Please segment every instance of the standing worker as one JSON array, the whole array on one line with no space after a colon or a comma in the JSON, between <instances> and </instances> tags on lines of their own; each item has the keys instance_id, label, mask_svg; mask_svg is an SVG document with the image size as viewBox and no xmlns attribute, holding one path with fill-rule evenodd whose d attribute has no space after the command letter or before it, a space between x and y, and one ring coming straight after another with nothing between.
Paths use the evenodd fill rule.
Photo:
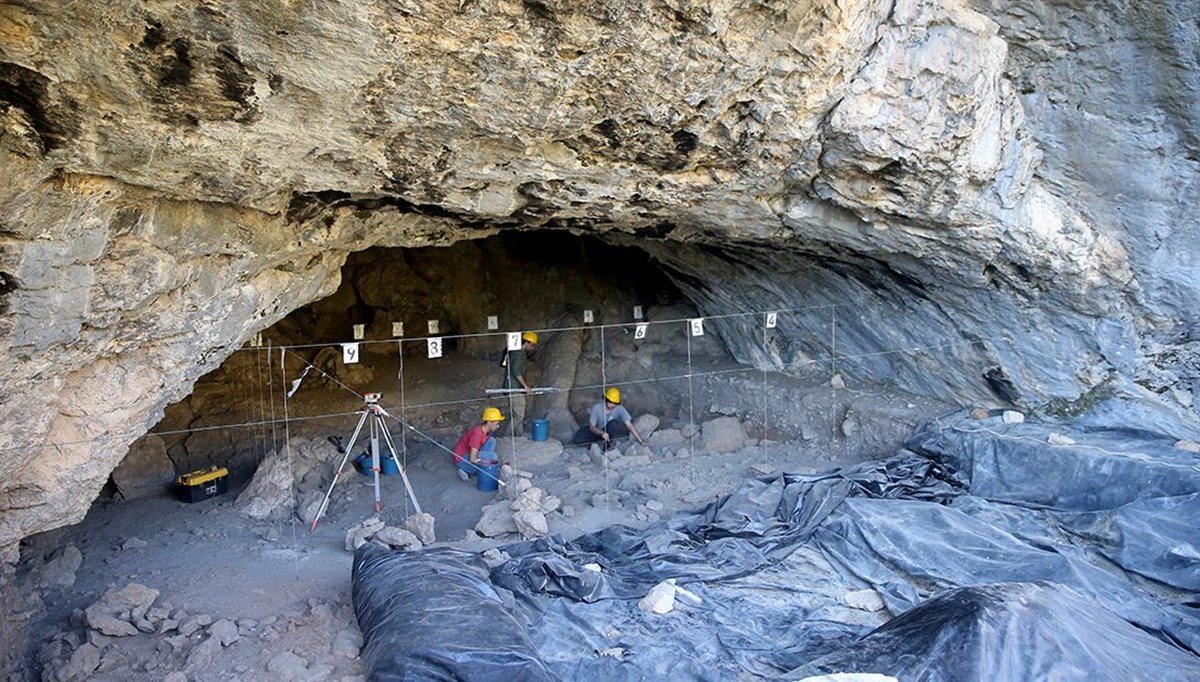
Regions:
<instances>
[{"instance_id":1,"label":"standing worker","mask_svg":"<svg viewBox=\"0 0 1200 682\"><path fill-rule=\"evenodd\" d=\"M605 450L612 448L615 440L632 434L639 444L646 445L645 441L636 430L629 412L621 404L621 393L617 387L609 387L604 394L604 401L593 406L590 411L588 423L579 429L573 439L573 444L584 444L603 441Z\"/></svg>"},{"instance_id":2,"label":"standing worker","mask_svg":"<svg viewBox=\"0 0 1200 682\"><path fill-rule=\"evenodd\" d=\"M505 418L497 407L488 407L483 410L481 417L482 422L467 429L462 435L453 449L454 460L457 467L457 475L464 481L468 481L471 475L480 471L479 465L480 459L499 460L496 450L496 440L491 434L498 429Z\"/></svg>"},{"instance_id":3,"label":"standing worker","mask_svg":"<svg viewBox=\"0 0 1200 682\"><path fill-rule=\"evenodd\" d=\"M529 356L535 350L538 343L538 336L536 332L528 331L521 334L522 343L520 349L507 352L505 376L503 389L518 389L509 393L512 420L510 425L511 433L515 436L521 435L523 431L523 424L526 412L526 401L531 392L532 388L526 376ZM523 388L523 392L518 391Z\"/></svg>"}]
</instances>

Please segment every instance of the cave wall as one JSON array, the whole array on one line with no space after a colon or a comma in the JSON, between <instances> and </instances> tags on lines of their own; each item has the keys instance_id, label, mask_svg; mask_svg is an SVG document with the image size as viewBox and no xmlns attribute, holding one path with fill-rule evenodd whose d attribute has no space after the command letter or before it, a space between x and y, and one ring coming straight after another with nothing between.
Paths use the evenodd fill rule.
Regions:
<instances>
[{"instance_id":1,"label":"cave wall","mask_svg":"<svg viewBox=\"0 0 1200 682\"><path fill-rule=\"evenodd\" d=\"M1200 364L1195 353L1200 344L1200 258L1197 208L1200 204L1200 51L1200 15L1194 2L984 2L973 3L996 22L1010 49L1004 73L1017 89L1029 126L1043 156L1038 174L1048 191L1067 200L1085 221L1121 244L1138 284L1131 288L1133 325L1141 334L1136 380L1158 392L1179 385L1200 391Z\"/></svg>"},{"instance_id":2,"label":"cave wall","mask_svg":"<svg viewBox=\"0 0 1200 682\"><path fill-rule=\"evenodd\" d=\"M850 1L776 2L343 1L50 3L16 0L0 6L0 350L8 370L0 379L0 546L10 551L19 537L78 519L131 442L239 344L294 309L334 291L344 255L373 246L418 247L486 236L503 229L567 229L638 243L670 266L680 288L708 312L835 300L865 312L846 318L846 354L866 354L893 340L959 348L931 363L861 362L849 368L864 376L962 396L995 394L978 372L996 366L1014 401L1076 401L1106 382L1151 401L1164 389L1195 381L1197 280L1196 13L1184 3ZM804 331L795 323L795 349L767 350L735 335L727 340L740 357L775 367L820 353Z\"/></svg>"}]
</instances>

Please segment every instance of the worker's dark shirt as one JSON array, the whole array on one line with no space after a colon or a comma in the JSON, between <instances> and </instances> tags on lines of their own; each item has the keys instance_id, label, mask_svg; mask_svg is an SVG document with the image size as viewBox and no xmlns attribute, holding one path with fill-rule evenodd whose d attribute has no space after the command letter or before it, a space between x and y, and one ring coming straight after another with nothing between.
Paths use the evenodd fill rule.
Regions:
<instances>
[{"instance_id":1,"label":"worker's dark shirt","mask_svg":"<svg viewBox=\"0 0 1200 682\"><path fill-rule=\"evenodd\" d=\"M516 377L525 374L528 362L526 351L522 349L509 351L508 356L506 374L504 388L523 388Z\"/></svg>"}]
</instances>

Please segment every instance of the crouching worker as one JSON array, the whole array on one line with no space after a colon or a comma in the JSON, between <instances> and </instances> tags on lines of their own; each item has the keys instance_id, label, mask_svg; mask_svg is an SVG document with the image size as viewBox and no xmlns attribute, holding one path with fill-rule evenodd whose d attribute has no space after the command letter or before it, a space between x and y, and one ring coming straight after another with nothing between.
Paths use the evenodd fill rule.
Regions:
<instances>
[{"instance_id":1,"label":"crouching worker","mask_svg":"<svg viewBox=\"0 0 1200 682\"><path fill-rule=\"evenodd\" d=\"M468 481L472 475L479 472L479 461L484 460L499 460L496 450L496 440L491 434L500 428L500 424L505 418L496 407L486 407L481 414L482 422L467 429L462 435L452 450L459 478L464 481Z\"/></svg>"},{"instance_id":2,"label":"crouching worker","mask_svg":"<svg viewBox=\"0 0 1200 682\"><path fill-rule=\"evenodd\" d=\"M605 391L604 401L593 406L590 411L588 423L579 429L573 439L573 444L585 444L603 441L605 450L611 448L616 440L632 434L639 444L645 445L645 442L634 426L631 415L621 404L621 394L618 388L610 387Z\"/></svg>"}]
</instances>

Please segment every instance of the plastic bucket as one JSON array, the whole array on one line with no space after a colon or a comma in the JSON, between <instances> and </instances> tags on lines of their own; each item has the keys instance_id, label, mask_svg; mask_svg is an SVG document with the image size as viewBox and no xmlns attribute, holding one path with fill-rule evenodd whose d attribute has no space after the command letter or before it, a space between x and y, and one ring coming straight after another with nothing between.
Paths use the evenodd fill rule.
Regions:
<instances>
[{"instance_id":1,"label":"plastic bucket","mask_svg":"<svg viewBox=\"0 0 1200 682\"><path fill-rule=\"evenodd\" d=\"M477 472L476 483L478 491L491 492L497 491L499 487L500 467L499 461L495 460L480 460L478 463L479 471Z\"/></svg>"},{"instance_id":2,"label":"plastic bucket","mask_svg":"<svg viewBox=\"0 0 1200 682\"><path fill-rule=\"evenodd\" d=\"M362 453L353 459L353 465L358 472L363 475L371 475L371 463L369 455L366 453Z\"/></svg>"},{"instance_id":3,"label":"plastic bucket","mask_svg":"<svg viewBox=\"0 0 1200 682\"><path fill-rule=\"evenodd\" d=\"M532 421L531 441L548 441L550 424L548 420L542 419L536 419Z\"/></svg>"},{"instance_id":4,"label":"plastic bucket","mask_svg":"<svg viewBox=\"0 0 1200 682\"><path fill-rule=\"evenodd\" d=\"M380 475L395 475L399 474L399 470L395 463L389 455L381 455L380 470ZM368 476L373 475L371 458L369 456L363 460L356 459L354 463L355 468L363 475Z\"/></svg>"}]
</instances>

